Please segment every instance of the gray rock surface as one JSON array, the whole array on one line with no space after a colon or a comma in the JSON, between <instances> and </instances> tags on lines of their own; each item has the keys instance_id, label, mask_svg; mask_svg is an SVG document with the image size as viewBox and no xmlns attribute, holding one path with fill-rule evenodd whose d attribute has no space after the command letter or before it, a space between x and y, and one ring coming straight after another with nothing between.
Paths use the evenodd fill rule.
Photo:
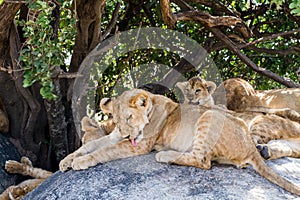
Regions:
<instances>
[{"instance_id":1,"label":"gray rock surface","mask_svg":"<svg viewBox=\"0 0 300 200\"><path fill-rule=\"evenodd\" d=\"M0 193L2 193L5 189L11 185L15 184L17 177L16 175L8 174L4 169L5 164L6 160L20 160L20 156L18 152L14 146L9 140L9 139L5 137L0 134Z\"/></svg>"},{"instance_id":2,"label":"gray rock surface","mask_svg":"<svg viewBox=\"0 0 300 200\"><path fill-rule=\"evenodd\" d=\"M87 170L77 171L72 170L65 173L57 172L24 198L24 200L54 200L61 199L70 200L125 199L133 200L138 199L186 199L221 200L225 199L236 200L256 200L268 199L272 200L295 199L298 197L286 191L271 183L259 175L250 167L243 169L239 169L232 166L222 165L215 166L210 170L204 170L192 167L162 164L155 161L154 153L151 154L113 161L104 164L100 164ZM300 159L285 158L267 162L274 170L294 183L300 186Z\"/></svg>"}]
</instances>

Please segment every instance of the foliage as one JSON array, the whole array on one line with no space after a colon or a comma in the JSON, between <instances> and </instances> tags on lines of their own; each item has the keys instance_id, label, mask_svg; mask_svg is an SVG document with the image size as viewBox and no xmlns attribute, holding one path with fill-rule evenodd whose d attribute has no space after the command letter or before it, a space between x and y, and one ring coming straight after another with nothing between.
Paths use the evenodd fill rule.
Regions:
<instances>
[{"instance_id":1,"label":"foliage","mask_svg":"<svg viewBox=\"0 0 300 200\"><path fill-rule=\"evenodd\" d=\"M298 0L293 0L293 1L289 6L290 9L292 9L291 13L296 15L299 16L300 16L300 1Z\"/></svg>"},{"instance_id":2,"label":"foliage","mask_svg":"<svg viewBox=\"0 0 300 200\"><path fill-rule=\"evenodd\" d=\"M52 71L55 66L65 65L64 61L72 52L72 48L74 44L75 30L75 17L71 10L71 2L67 1L61 2L60 9L60 26L56 34L52 26L53 19L52 14L57 5L38 0L37 1L27 0L27 4L30 9L34 11L39 11L35 18L19 22L23 27L26 39L26 45L22 48L20 60L24 63L24 87L28 87L35 82L40 82L42 86L41 93L44 98L52 99L56 97L52 92L53 88L52 81L53 76ZM286 14L285 1L279 0L252 0L230 1L220 0L220 2L235 12L239 12L242 19L254 33L252 37L243 42L250 42L266 36L290 30L296 29L298 26L295 21L291 20L291 16ZM243 53L247 56L260 67L265 68L278 74L283 77L296 81L298 77L293 72L300 68L299 64L300 58L295 54L288 54L273 53L265 50L277 50L284 51L299 46L299 38L293 37L279 37L259 43L251 48L242 49ZM121 7L117 24L119 32L140 27L148 27L153 26L165 28L166 26L162 21L159 4L155 0L143 1L131 1L128 3L117 0L107 1L104 14L103 12L101 27L108 26L116 4L120 3ZM112 90L122 78L127 76L129 71L140 70L142 74L146 69L140 69L139 66L145 66L146 63L162 63L166 65L172 66L180 60L169 54L161 57L161 52L153 50L142 50L129 53L131 55L123 55L117 60L110 64L110 68L106 70L98 84L99 99L108 95L113 95ZM211 51L211 55L219 69L223 79L234 77L240 77L245 79L252 83L258 89L268 89L281 87L281 85L258 74L249 68L233 53L225 48ZM204 46L212 37L205 27L198 23L193 21L181 21L176 24L175 30L183 33L195 40ZM208 12L213 15L220 15L219 11L216 10L211 7L197 3L189 3L194 9ZM291 0L287 2L291 13L295 15L300 15L300 0ZM235 29L223 28L223 31L232 35L241 35ZM172 7L173 12L180 12L181 8L173 2ZM187 77L198 73L194 72L190 72L185 75ZM137 79L137 77L132 77L132 80Z\"/></svg>"},{"instance_id":3,"label":"foliage","mask_svg":"<svg viewBox=\"0 0 300 200\"><path fill-rule=\"evenodd\" d=\"M71 10L71 5L69 1L63 2L60 8L56 4L39 0L27 0L27 6L32 11L30 16L28 16L28 20L23 20L19 22L19 25L23 27L24 35L27 39L25 44L20 53L20 59L23 63L24 67L24 77L23 86L26 87L30 86L35 82L39 81L41 84L40 92L43 98L52 99L57 98L53 92L52 75L53 70L58 66L64 65L65 58L66 60L71 52L72 47L74 44L75 30L75 19ZM58 8L60 9L60 22L58 32L54 32L53 24L55 19L52 17L53 11Z\"/></svg>"}]
</instances>

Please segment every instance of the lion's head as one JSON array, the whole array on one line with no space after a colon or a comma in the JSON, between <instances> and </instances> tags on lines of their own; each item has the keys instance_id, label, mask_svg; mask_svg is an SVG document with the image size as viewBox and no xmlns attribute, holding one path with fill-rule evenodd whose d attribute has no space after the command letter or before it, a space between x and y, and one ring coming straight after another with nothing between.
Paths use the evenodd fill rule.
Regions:
<instances>
[{"instance_id":1,"label":"lion's head","mask_svg":"<svg viewBox=\"0 0 300 200\"><path fill-rule=\"evenodd\" d=\"M101 100L102 103L100 105L101 109L107 113L112 114L115 127L115 131L119 131L123 138L127 138L131 140L132 145L136 146L138 142L144 138L151 137L160 131L162 127L169 112L170 112L177 107L177 104L168 98L161 95L155 95L149 92L147 92L141 89L134 89L132 90L126 91L119 96L115 99L109 100L106 98Z\"/></svg>"},{"instance_id":2,"label":"lion's head","mask_svg":"<svg viewBox=\"0 0 300 200\"><path fill-rule=\"evenodd\" d=\"M216 93L217 94L222 94L221 90L222 91L225 91L225 102L224 99L224 94L222 95L214 95L215 103L218 104L225 104L229 110L239 110L247 106L247 103L251 97L255 96L256 93L253 87L246 81L242 79L238 78L232 78L227 80L226 80L217 88Z\"/></svg>"},{"instance_id":3,"label":"lion's head","mask_svg":"<svg viewBox=\"0 0 300 200\"><path fill-rule=\"evenodd\" d=\"M187 104L206 105L210 105L214 104L213 101L211 94L215 91L216 87L215 83L210 81L206 81L203 79L199 77L194 77L185 82L178 82L176 85L182 92L184 96L184 103Z\"/></svg>"},{"instance_id":4,"label":"lion's head","mask_svg":"<svg viewBox=\"0 0 300 200\"><path fill-rule=\"evenodd\" d=\"M117 98L113 100L109 100L106 98L101 100L102 103L100 103L101 109L107 113L113 114L113 120L117 128L121 134L123 138L129 138L134 146L136 146L137 142L142 139L143 135L143 130L145 125L149 123L149 114L152 109L152 101L151 101L148 93L142 90L136 89L134 90L126 91Z\"/></svg>"}]
</instances>

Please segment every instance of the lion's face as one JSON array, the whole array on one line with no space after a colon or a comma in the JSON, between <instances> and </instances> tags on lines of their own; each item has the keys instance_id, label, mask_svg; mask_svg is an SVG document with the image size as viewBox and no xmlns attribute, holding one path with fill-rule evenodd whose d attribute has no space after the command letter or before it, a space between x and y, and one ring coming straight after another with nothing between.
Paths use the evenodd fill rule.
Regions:
<instances>
[{"instance_id":1,"label":"lion's face","mask_svg":"<svg viewBox=\"0 0 300 200\"><path fill-rule=\"evenodd\" d=\"M152 108L152 103L149 96L146 91L135 89L135 90L127 91L125 92L116 99L109 102L104 109L108 112L112 113L114 122L116 126L116 130L117 128L121 134L123 138L129 138L135 147L139 141L143 138L143 130L145 125L149 123L149 119L148 118ZM100 107L103 109L103 105ZM111 110L107 109L110 107Z\"/></svg>"},{"instance_id":2,"label":"lion's face","mask_svg":"<svg viewBox=\"0 0 300 200\"><path fill-rule=\"evenodd\" d=\"M203 105L207 100L211 98L211 94L213 93L216 88L216 84L210 81L205 81L205 80L198 77L194 77L189 80L190 81L184 82L180 82L175 85L182 91L182 92L184 96L184 103L191 104L197 104Z\"/></svg>"}]
</instances>

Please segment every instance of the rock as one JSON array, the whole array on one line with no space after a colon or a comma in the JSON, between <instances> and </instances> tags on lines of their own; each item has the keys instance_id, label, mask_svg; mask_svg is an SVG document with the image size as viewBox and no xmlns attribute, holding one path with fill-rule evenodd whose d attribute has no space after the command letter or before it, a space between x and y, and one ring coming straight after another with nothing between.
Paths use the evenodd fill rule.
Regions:
<instances>
[{"instance_id":1,"label":"rock","mask_svg":"<svg viewBox=\"0 0 300 200\"><path fill-rule=\"evenodd\" d=\"M268 199L272 200L295 199L296 196L271 183L259 175L250 167L243 169L239 169L232 166L222 165L213 166L211 170L204 170L192 167L162 164L155 161L154 153L151 154L113 161L104 164L100 164L87 170L62 172L57 172L24 198L24 200L42 199L45 200L64 199L68 200L105 199L191 199L203 199L207 200L218 199L226 199L235 200L248 199ZM294 183L300 186L300 159L288 158L284 158L273 161L267 161L268 165L281 175L284 176Z\"/></svg>"},{"instance_id":2,"label":"rock","mask_svg":"<svg viewBox=\"0 0 300 200\"><path fill-rule=\"evenodd\" d=\"M20 160L20 156L18 152L14 146L9 140L9 139L5 137L0 134L0 194L8 187L11 185L13 185L16 183L17 177L16 175L9 174L5 171L4 166L5 168L5 162L8 160Z\"/></svg>"}]
</instances>

